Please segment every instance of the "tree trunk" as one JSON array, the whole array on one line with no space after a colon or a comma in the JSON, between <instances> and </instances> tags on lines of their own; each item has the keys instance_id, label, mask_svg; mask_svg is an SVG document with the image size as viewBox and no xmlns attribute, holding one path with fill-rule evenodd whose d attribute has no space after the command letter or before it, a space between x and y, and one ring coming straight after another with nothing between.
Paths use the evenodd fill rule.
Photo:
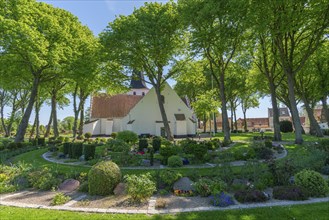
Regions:
<instances>
[{"instance_id":1,"label":"tree trunk","mask_svg":"<svg viewBox=\"0 0 329 220\"><path fill-rule=\"evenodd\" d=\"M79 130L78 128L79 132L78 136L79 136L80 138L83 133L84 117L84 107L85 99L81 98L83 99L80 99L80 104L78 105L81 105L80 112L80 117Z\"/></svg>"},{"instance_id":2,"label":"tree trunk","mask_svg":"<svg viewBox=\"0 0 329 220\"><path fill-rule=\"evenodd\" d=\"M35 77L33 81L33 83L29 100L29 102L23 116L18 128L17 133L15 138L15 142L23 142L27 127L28 127L28 123L33 107L37 93L38 88L39 84L39 78L37 77Z\"/></svg>"},{"instance_id":3,"label":"tree trunk","mask_svg":"<svg viewBox=\"0 0 329 220\"><path fill-rule=\"evenodd\" d=\"M40 106L41 106L39 102L40 102L40 98L38 93L37 93L35 105L35 120L36 124L35 122L36 126L36 138L39 138L40 137L39 126L39 114Z\"/></svg>"},{"instance_id":4,"label":"tree trunk","mask_svg":"<svg viewBox=\"0 0 329 220\"><path fill-rule=\"evenodd\" d=\"M73 105L74 115L73 132L73 137L75 140L77 132L77 127L78 127L77 125L79 113L79 109L77 107L77 99L76 101L77 97L78 85L76 85L73 95Z\"/></svg>"},{"instance_id":5,"label":"tree trunk","mask_svg":"<svg viewBox=\"0 0 329 220\"><path fill-rule=\"evenodd\" d=\"M5 101L6 91L2 90L0 96L0 109L1 119L1 123L5 133L5 137L8 137L8 133L6 125L4 119L4 113Z\"/></svg>"},{"instance_id":6,"label":"tree trunk","mask_svg":"<svg viewBox=\"0 0 329 220\"><path fill-rule=\"evenodd\" d=\"M286 70L285 71L288 81L288 96L291 110L292 118L295 130L295 143L297 144L301 144L303 143L302 132L302 128L300 120L295 97L295 92L294 90L295 86L294 77L292 73Z\"/></svg>"},{"instance_id":7,"label":"tree trunk","mask_svg":"<svg viewBox=\"0 0 329 220\"><path fill-rule=\"evenodd\" d=\"M224 72L222 71L220 75L220 84L219 82L220 88L220 93L221 101L222 107L221 105L222 115L222 120L223 124L222 124L224 135L224 141L227 142L231 142L230 134L230 130L228 117L227 110L227 103L225 91L224 82Z\"/></svg>"},{"instance_id":8,"label":"tree trunk","mask_svg":"<svg viewBox=\"0 0 329 220\"><path fill-rule=\"evenodd\" d=\"M214 114L214 125L215 133L219 132L218 131L217 125L216 114Z\"/></svg>"},{"instance_id":9,"label":"tree trunk","mask_svg":"<svg viewBox=\"0 0 329 220\"><path fill-rule=\"evenodd\" d=\"M325 119L329 126L329 111L327 103L327 97L326 95L321 99L323 110L321 110L325 112L324 113Z\"/></svg>"},{"instance_id":10,"label":"tree trunk","mask_svg":"<svg viewBox=\"0 0 329 220\"><path fill-rule=\"evenodd\" d=\"M172 141L173 139L173 138L168 121L168 119L165 111L164 104L164 103L161 96L160 86L158 85L154 85L156 94L157 95L158 103L164 126L164 127L166 134L168 140Z\"/></svg>"},{"instance_id":11,"label":"tree trunk","mask_svg":"<svg viewBox=\"0 0 329 220\"><path fill-rule=\"evenodd\" d=\"M323 137L322 131L321 130L314 116L314 114L313 110L310 106L307 100L303 96L303 100L305 108L307 112L308 117L310 121L310 134L312 135L316 135L318 137Z\"/></svg>"},{"instance_id":12,"label":"tree trunk","mask_svg":"<svg viewBox=\"0 0 329 220\"><path fill-rule=\"evenodd\" d=\"M236 111L236 108L234 108L234 127L236 131L238 130L237 125Z\"/></svg>"},{"instance_id":13,"label":"tree trunk","mask_svg":"<svg viewBox=\"0 0 329 220\"><path fill-rule=\"evenodd\" d=\"M234 115L233 110L233 108L231 104L231 112L230 110L231 116L231 124L230 128L231 126L231 131L235 130L234 129L234 124L233 117L234 119L233 113Z\"/></svg>"},{"instance_id":14,"label":"tree trunk","mask_svg":"<svg viewBox=\"0 0 329 220\"><path fill-rule=\"evenodd\" d=\"M52 118L52 110L51 112L47 126L47 127L44 137L49 137L51 128Z\"/></svg>"},{"instance_id":15,"label":"tree trunk","mask_svg":"<svg viewBox=\"0 0 329 220\"><path fill-rule=\"evenodd\" d=\"M248 128L247 127L247 123L246 112L246 108L243 108L244 123L244 131L247 132Z\"/></svg>"},{"instance_id":16,"label":"tree trunk","mask_svg":"<svg viewBox=\"0 0 329 220\"><path fill-rule=\"evenodd\" d=\"M35 128L36 124L36 118L35 116L34 122L32 126L30 134L30 138L28 139L32 139L34 135Z\"/></svg>"},{"instance_id":17,"label":"tree trunk","mask_svg":"<svg viewBox=\"0 0 329 220\"><path fill-rule=\"evenodd\" d=\"M54 90L52 91L51 104L51 112L53 124L54 137L58 138L57 137L59 136L58 126L57 115L57 100L56 91Z\"/></svg>"},{"instance_id":18,"label":"tree trunk","mask_svg":"<svg viewBox=\"0 0 329 220\"><path fill-rule=\"evenodd\" d=\"M203 127L204 125L203 130L204 128L204 133L206 133L206 122L207 122L206 118L206 114L204 114Z\"/></svg>"},{"instance_id":19,"label":"tree trunk","mask_svg":"<svg viewBox=\"0 0 329 220\"><path fill-rule=\"evenodd\" d=\"M277 103L277 99L276 95L275 86L273 82L274 81L269 80L269 84L271 96L272 105L273 115L273 121L274 137L274 141L281 141L282 139L281 133L280 130L279 111L278 105Z\"/></svg>"}]
</instances>

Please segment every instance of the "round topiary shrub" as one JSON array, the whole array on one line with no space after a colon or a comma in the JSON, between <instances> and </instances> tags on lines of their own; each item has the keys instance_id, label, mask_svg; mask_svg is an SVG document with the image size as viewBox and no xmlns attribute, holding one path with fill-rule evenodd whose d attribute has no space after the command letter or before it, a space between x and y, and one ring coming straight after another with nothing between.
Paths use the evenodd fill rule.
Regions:
<instances>
[{"instance_id":1,"label":"round topiary shrub","mask_svg":"<svg viewBox=\"0 0 329 220\"><path fill-rule=\"evenodd\" d=\"M292 132L293 130L292 122L291 121L283 120L285 121L280 121L280 131L284 133Z\"/></svg>"},{"instance_id":2,"label":"round topiary shrub","mask_svg":"<svg viewBox=\"0 0 329 220\"><path fill-rule=\"evenodd\" d=\"M92 135L90 132L86 132L84 136L85 136L85 138L89 139L90 137L91 139Z\"/></svg>"},{"instance_id":3,"label":"round topiary shrub","mask_svg":"<svg viewBox=\"0 0 329 220\"><path fill-rule=\"evenodd\" d=\"M171 167L179 167L183 166L183 162L180 156L176 155L172 155L174 156L170 156L168 159L168 166Z\"/></svg>"},{"instance_id":4,"label":"round topiary shrub","mask_svg":"<svg viewBox=\"0 0 329 220\"><path fill-rule=\"evenodd\" d=\"M295 184L302 187L306 189L309 194L309 196L313 196L317 197L326 196L326 195L329 191L329 189L328 185L320 173L317 172L312 170L302 170L295 175Z\"/></svg>"},{"instance_id":5,"label":"round topiary shrub","mask_svg":"<svg viewBox=\"0 0 329 220\"><path fill-rule=\"evenodd\" d=\"M114 189L120 181L121 179L121 172L119 167L114 163L110 161L103 161L99 163L98 163L91 168L88 174L88 183L89 193L92 195L106 195L113 194Z\"/></svg>"}]
</instances>

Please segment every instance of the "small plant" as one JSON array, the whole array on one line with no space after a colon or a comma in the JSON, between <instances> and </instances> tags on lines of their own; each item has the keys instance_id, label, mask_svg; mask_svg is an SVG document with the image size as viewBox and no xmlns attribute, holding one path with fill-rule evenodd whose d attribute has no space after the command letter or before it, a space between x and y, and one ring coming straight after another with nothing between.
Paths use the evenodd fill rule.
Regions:
<instances>
[{"instance_id":1,"label":"small plant","mask_svg":"<svg viewBox=\"0 0 329 220\"><path fill-rule=\"evenodd\" d=\"M64 204L70 200L72 198L68 196L67 196L62 193L57 193L53 199L51 203L52 206L60 205Z\"/></svg>"},{"instance_id":2,"label":"small plant","mask_svg":"<svg viewBox=\"0 0 329 220\"><path fill-rule=\"evenodd\" d=\"M172 157L171 155L168 159L168 166L171 167L179 167L183 166L183 162L180 156L174 155Z\"/></svg>"},{"instance_id":3,"label":"small plant","mask_svg":"<svg viewBox=\"0 0 329 220\"><path fill-rule=\"evenodd\" d=\"M292 201L300 200L304 200L308 199L307 192L302 187L296 186L277 186L273 188L273 198L281 200L294 200Z\"/></svg>"},{"instance_id":4,"label":"small plant","mask_svg":"<svg viewBox=\"0 0 329 220\"><path fill-rule=\"evenodd\" d=\"M231 196L227 194L226 194L223 192L221 192L221 193L213 195L210 198L210 202L213 206L226 207L232 205L234 205L235 204Z\"/></svg>"},{"instance_id":5,"label":"small plant","mask_svg":"<svg viewBox=\"0 0 329 220\"><path fill-rule=\"evenodd\" d=\"M165 189L161 189L160 191L159 189L159 194L162 196L170 194L169 193L169 191Z\"/></svg>"},{"instance_id":6,"label":"small plant","mask_svg":"<svg viewBox=\"0 0 329 220\"><path fill-rule=\"evenodd\" d=\"M241 203L258 202L264 202L268 199L266 195L262 192L258 190L240 190L235 193L234 196L238 202L239 201Z\"/></svg>"},{"instance_id":7,"label":"small plant","mask_svg":"<svg viewBox=\"0 0 329 220\"><path fill-rule=\"evenodd\" d=\"M93 166L90 170L88 174L88 179L89 193L92 195L107 195L112 194L114 189L120 181L121 179L121 172L119 167L114 163L110 161L103 161Z\"/></svg>"},{"instance_id":8,"label":"small plant","mask_svg":"<svg viewBox=\"0 0 329 220\"><path fill-rule=\"evenodd\" d=\"M171 187L176 181L182 177L182 174L179 172L175 170L172 170L168 169L166 170L162 170L159 175L160 179L160 181L161 181L167 185Z\"/></svg>"},{"instance_id":9,"label":"small plant","mask_svg":"<svg viewBox=\"0 0 329 220\"><path fill-rule=\"evenodd\" d=\"M29 183L33 186L33 188L44 190L49 190L53 188L53 187L57 187L61 181L60 179L56 178L56 176L49 170L50 169L46 167L41 170L37 170L29 173L27 178L28 178Z\"/></svg>"},{"instance_id":10,"label":"small plant","mask_svg":"<svg viewBox=\"0 0 329 220\"><path fill-rule=\"evenodd\" d=\"M135 144L138 140L138 135L135 133L131 131L127 130L119 132L118 133L116 139L125 141L126 143L131 144Z\"/></svg>"},{"instance_id":11,"label":"small plant","mask_svg":"<svg viewBox=\"0 0 329 220\"><path fill-rule=\"evenodd\" d=\"M116 132L112 132L110 136L112 137L110 138L116 139L118 133Z\"/></svg>"},{"instance_id":12,"label":"small plant","mask_svg":"<svg viewBox=\"0 0 329 220\"><path fill-rule=\"evenodd\" d=\"M124 178L127 184L127 193L130 197L131 195L132 200L136 202L140 202L150 197L156 190L156 185L151 179L151 175L148 173L144 174L142 174L138 176L136 175L126 175Z\"/></svg>"},{"instance_id":13,"label":"small plant","mask_svg":"<svg viewBox=\"0 0 329 220\"><path fill-rule=\"evenodd\" d=\"M323 196L327 196L325 195L329 192L329 188L328 185L324 179L321 175L321 174L315 171L309 170L303 170L301 171L295 175L295 184L306 189L310 196L320 197Z\"/></svg>"}]
</instances>

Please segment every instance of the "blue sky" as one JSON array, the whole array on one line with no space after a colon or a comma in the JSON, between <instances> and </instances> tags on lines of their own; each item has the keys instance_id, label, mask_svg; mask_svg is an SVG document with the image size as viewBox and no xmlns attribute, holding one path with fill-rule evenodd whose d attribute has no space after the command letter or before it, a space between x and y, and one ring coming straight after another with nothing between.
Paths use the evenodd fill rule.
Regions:
<instances>
[{"instance_id":1,"label":"blue sky","mask_svg":"<svg viewBox=\"0 0 329 220\"><path fill-rule=\"evenodd\" d=\"M105 29L109 22L113 21L118 15L127 15L132 13L134 9L139 7L144 4L145 0L121 0L117 1L109 0L38 0L41 2L45 2L54 6L55 7L61 8L71 12L73 14L79 18L82 24L88 26L93 32L96 36ZM261 100L260 108L253 109L247 110L247 117L267 117L267 108L271 106L270 99L266 97L266 98ZM47 124L49 117L50 111L50 107L45 105L40 112L40 120L41 124ZM63 109L58 110L58 118L61 120L67 116L73 115L73 108L71 104ZM237 117L243 117L242 111L239 109L242 108L238 106ZM30 121L32 123L34 116L32 114ZM158 2L166 2L166 0L158 0ZM90 105L89 99L86 107Z\"/></svg>"}]
</instances>

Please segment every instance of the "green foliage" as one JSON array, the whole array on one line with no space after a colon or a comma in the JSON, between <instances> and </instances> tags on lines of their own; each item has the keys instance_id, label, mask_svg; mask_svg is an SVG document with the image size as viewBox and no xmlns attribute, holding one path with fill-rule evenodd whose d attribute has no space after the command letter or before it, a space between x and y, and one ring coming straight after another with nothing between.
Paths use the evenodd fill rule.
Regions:
<instances>
[{"instance_id":1,"label":"green foliage","mask_svg":"<svg viewBox=\"0 0 329 220\"><path fill-rule=\"evenodd\" d=\"M130 144L135 144L138 140L138 135L135 133L131 131L127 130L119 132L118 133L116 139L118 140L122 140L127 143Z\"/></svg>"},{"instance_id":2,"label":"green foliage","mask_svg":"<svg viewBox=\"0 0 329 220\"><path fill-rule=\"evenodd\" d=\"M241 203L258 202L264 202L268 199L263 192L262 192L258 190L240 190L235 193L234 196L237 201Z\"/></svg>"},{"instance_id":3,"label":"green foliage","mask_svg":"<svg viewBox=\"0 0 329 220\"><path fill-rule=\"evenodd\" d=\"M63 143L63 152L65 155L69 154L69 151L70 153L72 143L65 142L67 143Z\"/></svg>"},{"instance_id":4,"label":"green foliage","mask_svg":"<svg viewBox=\"0 0 329 220\"><path fill-rule=\"evenodd\" d=\"M88 179L89 193L92 195L107 195L112 194L114 189L120 181L121 179L121 172L119 167L114 163L110 161L103 161L93 166L90 170L88 174Z\"/></svg>"},{"instance_id":5,"label":"green foliage","mask_svg":"<svg viewBox=\"0 0 329 220\"><path fill-rule=\"evenodd\" d=\"M85 160L90 160L95 158L95 156L96 144L85 144L84 147L84 152Z\"/></svg>"},{"instance_id":6,"label":"green foliage","mask_svg":"<svg viewBox=\"0 0 329 220\"><path fill-rule=\"evenodd\" d=\"M79 142L74 142L76 143L72 143L69 148L69 157L73 159L79 159L81 156L83 152L83 143Z\"/></svg>"},{"instance_id":7,"label":"green foliage","mask_svg":"<svg viewBox=\"0 0 329 220\"><path fill-rule=\"evenodd\" d=\"M284 133L288 133L293 131L293 129L292 122L285 120L284 121L280 121L280 131Z\"/></svg>"},{"instance_id":8,"label":"green foliage","mask_svg":"<svg viewBox=\"0 0 329 220\"><path fill-rule=\"evenodd\" d=\"M164 183L168 186L172 186L176 181L182 177L182 174L178 171L171 169L167 169L165 170L161 170L159 175L160 179L160 181Z\"/></svg>"},{"instance_id":9,"label":"green foliage","mask_svg":"<svg viewBox=\"0 0 329 220\"><path fill-rule=\"evenodd\" d=\"M297 186L277 186L273 188L273 198L281 200L294 200L292 201L304 200L308 199L308 194L304 188Z\"/></svg>"},{"instance_id":10,"label":"green foliage","mask_svg":"<svg viewBox=\"0 0 329 220\"><path fill-rule=\"evenodd\" d=\"M148 147L148 139L144 138L140 138L142 139L139 139L139 145L138 149L139 151L143 151L143 149Z\"/></svg>"},{"instance_id":11,"label":"green foliage","mask_svg":"<svg viewBox=\"0 0 329 220\"><path fill-rule=\"evenodd\" d=\"M122 140L118 139L113 139L108 142L109 150L113 151L114 152L129 152L131 148L129 144Z\"/></svg>"},{"instance_id":12,"label":"green foliage","mask_svg":"<svg viewBox=\"0 0 329 220\"><path fill-rule=\"evenodd\" d=\"M269 172L272 174L273 178L274 185L288 185L290 177L295 173L296 169L292 161L287 159L287 160L284 161L284 163L279 163L278 161L274 160L269 160L267 165L268 165Z\"/></svg>"},{"instance_id":13,"label":"green foliage","mask_svg":"<svg viewBox=\"0 0 329 220\"><path fill-rule=\"evenodd\" d=\"M181 141L180 143L184 153L189 154L195 155L194 156L194 158L199 161L203 161L204 157L207 152L208 149L205 143L197 143L196 141L187 139L186 141Z\"/></svg>"},{"instance_id":14,"label":"green foliage","mask_svg":"<svg viewBox=\"0 0 329 220\"><path fill-rule=\"evenodd\" d=\"M138 175L127 175L124 177L125 181L127 184L127 192L130 197L136 202L140 202L147 199L148 198L156 191L156 184L151 180L151 176L149 172L145 174Z\"/></svg>"},{"instance_id":15,"label":"green foliage","mask_svg":"<svg viewBox=\"0 0 329 220\"><path fill-rule=\"evenodd\" d=\"M295 184L306 189L310 196L318 197L325 196L329 193L329 188L327 183L321 175L321 174L315 171L309 170L302 170L295 175Z\"/></svg>"},{"instance_id":16,"label":"green foliage","mask_svg":"<svg viewBox=\"0 0 329 220\"><path fill-rule=\"evenodd\" d=\"M326 139L321 139L316 147L321 150L326 151L324 152L329 152L329 138L324 138Z\"/></svg>"},{"instance_id":17,"label":"green foliage","mask_svg":"<svg viewBox=\"0 0 329 220\"><path fill-rule=\"evenodd\" d=\"M177 146L173 145L161 145L160 152L159 152L162 157L163 155L163 161L161 161L165 164L167 164L168 160L169 157L177 154L179 150Z\"/></svg>"},{"instance_id":18,"label":"green foliage","mask_svg":"<svg viewBox=\"0 0 329 220\"><path fill-rule=\"evenodd\" d=\"M159 137L153 137L152 141L152 145L155 152L160 150L161 144L161 138Z\"/></svg>"},{"instance_id":19,"label":"green foliage","mask_svg":"<svg viewBox=\"0 0 329 220\"><path fill-rule=\"evenodd\" d=\"M201 196L206 197L210 195L211 194L211 190L210 187L212 183L213 182L209 179L205 178L202 178L200 179L196 182L193 184L196 192Z\"/></svg>"},{"instance_id":20,"label":"green foliage","mask_svg":"<svg viewBox=\"0 0 329 220\"><path fill-rule=\"evenodd\" d=\"M112 132L110 136L114 139L116 139L118 133L116 132Z\"/></svg>"},{"instance_id":21,"label":"green foliage","mask_svg":"<svg viewBox=\"0 0 329 220\"><path fill-rule=\"evenodd\" d=\"M61 193L56 193L56 194L53 199L51 203L52 206L61 205L62 205L68 202L71 198L70 196L66 196L65 194Z\"/></svg>"},{"instance_id":22,"label":"green foliage","mask_svg":"<svg viewBox=\"0 0 329 220\"><path fill-rule=\"evenodd\" d=\"M90 139L92 136L93 135L89 132L87 132L84 134L85 138Z\"/></svg>"},{"instance_id":23,"label":"green foliage","mask_svg":"<svg viewBox=\"0 0 329 220\"><path fill-rule=\"evenodd\" d=\"M37 144L41 146L45 146L45 138L43 138L39 137L38 139L37 137Z\"/></svg>"},{"instance_id":24,"label":"green foliage","mask_svg":"<svg viewBox=\"0 0 329 220\"><path fill-rule=\"evenodd\" d=\"M174 155L172 157L171 155L168 159L168 163L167 163L169 167L182 167L183 165L182 158L180 156Z\"/></svg>"},{"instance_id":25,"label":"green foliage","mask_svg":"<svg viewBox=\"0 0 329 220\"><path fill-rule=\"evenodd\" d=\"M60 184L61 180L58 178L57 178L55 174L51 172L51 171L49 168L45 167L45 168L38 170L32 172L28 174L28 179L29 183L33 186L33 188L44 190L49 190L53 188L55 188Z\"/></svg>"},{"instance_id":26,"label":"green foliage","mask_svg":"<svg viewBox=\"0 0 329 220\"><path fill-rule=\"evenodd\" d=\"M273 154L274 154L272 150L270 150L272 149L264 146L260 146L262 147L254 147L256 156L256 158L261 159L268 160L272 158L273 158Z\"/></svg>"}]
</instances>

